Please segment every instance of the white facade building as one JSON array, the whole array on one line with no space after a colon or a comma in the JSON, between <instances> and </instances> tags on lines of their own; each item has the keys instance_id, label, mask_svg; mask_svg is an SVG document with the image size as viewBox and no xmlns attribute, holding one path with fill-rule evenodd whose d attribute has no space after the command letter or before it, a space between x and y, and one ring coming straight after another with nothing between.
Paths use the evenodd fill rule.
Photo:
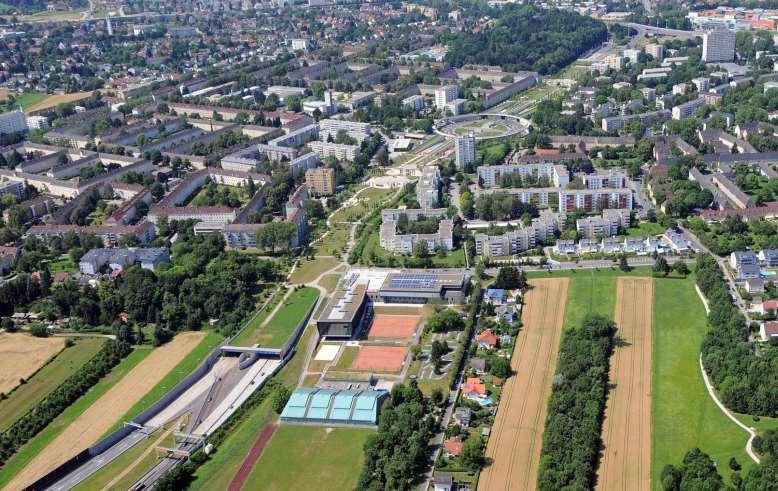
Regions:
<instances>
[{"instance_id":1,"label":"white facade building","mask_svg":"<svg viewBox=\"0 0 778 491\"><path fill-rule=\"evenodd\" d=\"M454 85L447 85L442 87L435 90L435 106L437 109L444 110L446 105L454 100L458 97L458 86Z\"/></svg>"},{"instance_id":2,"label":"white facade building","mask_svg":"<svg viewBox=\"0 0 778 491\"><path fill-rule=\"evenodd\" d=\"M715 29L705 33L703 37L703 47L702 58L705 63L715 62L732 62L734 58L736 38L736 33L728 29Z\"/></svg>"},{"instance_id":3,"label":"white facade building","mask_svg":"<svg viewBox=\"0 0 778 491\"><path fill-rule=\"evenodd\" d=\"M476 141L472 132L467 135L455 138L455 156L457 168L462 168L475 160L476 150Z\"/></svg>"},{"instance_id":4,"label":"white facade building","mask_svg":"<svg viewBox=\"0 0 778 491\"><path fill-rule=\"evenodd\" d=\"M0 115L0 134L6 134L22 132L28 130L26 118L24 114L20 109L15 111L7 112Z\"/></svg>"}]
</instances>

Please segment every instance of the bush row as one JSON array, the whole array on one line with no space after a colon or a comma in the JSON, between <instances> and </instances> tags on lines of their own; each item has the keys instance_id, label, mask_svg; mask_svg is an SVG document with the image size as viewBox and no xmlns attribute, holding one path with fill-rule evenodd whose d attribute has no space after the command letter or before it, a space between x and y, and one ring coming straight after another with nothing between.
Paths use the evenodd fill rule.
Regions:
<instances>
[{"instance_id":1,"label":"bush row","mask_svg":"<svg viewBox=\"0 0 778 491\"><path fill-rule=\"evenodd\" d=\"M612 352L615 330L615 324L608 318L597 315L587 315L580 328L567 330L563 333L552 392L550 399L545 427L538 480L538 488L544 490L573 489L593 489L601 442L601 431L606 400L610 357Z\"/></svg>"}]
</instances>

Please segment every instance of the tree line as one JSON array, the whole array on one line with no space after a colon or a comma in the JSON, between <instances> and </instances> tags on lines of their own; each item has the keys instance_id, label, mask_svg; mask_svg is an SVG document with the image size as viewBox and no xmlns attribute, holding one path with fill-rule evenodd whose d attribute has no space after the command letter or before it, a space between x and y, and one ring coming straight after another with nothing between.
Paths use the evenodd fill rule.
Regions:
<instances>
[{"instance_id":1,"label":"tree line","mask_svg":"<svg viewBox=\"0 0 778 491\"><path fill-rule=\"evenodd\" d=\"M756 356L753 345L749 340L750 332L743 315L732 304L729 292L718 265L713 256L705 255L697 258L697 284L707 299L710 309L708 320L711 328L704 338L702 346L702 356L704 367L723 402L729 408L740 413L774 417L778 416L778 350L767 347L760 349L760 356Z\"/></svg>"},{"instance_id":2,"label":"tree line","mask_svg":"<svg viewBox=\"0 0 778 491\"><path fill-rule=\"evenodd\" d=\"M20 418L9 428L0 435L0 465L4 464L18 449L42 430L67 408L90 389L115 366L133 350L129 343L113 340L107 340L99 352L76 372L67 379Z\"/></svg>"},{"instance_id":3,"label":"tree line","mask_svg":"<svg viewBox=\"0 0 778 491\"><path fill-rule=\"evenodd\" d=\"M428 465L429 443L438 425L432 414L432 406L413 380L409 386L399 384L394 386L388 398L382 405L377 432L369 437L364 446L364 464L358 480L357 489L369 491L407 491L415 488L419 477Z\"/></svg>"},{"instance_id":4,"label":"tree line","mask_svg":"<svg viewBox=\"0 0 778 491\"><path fill-rule=\"evenodd\" d=\"M610 357L612 352L616 327L614 322L604 316L589 314L583 321L580 328L565 330L561 341L554 386L550 397L541 453L538 487L542 490L575 489L590 489L594 487L595 475L601 444L601 431L606 400Z\"/></svg>"}]
</instances>

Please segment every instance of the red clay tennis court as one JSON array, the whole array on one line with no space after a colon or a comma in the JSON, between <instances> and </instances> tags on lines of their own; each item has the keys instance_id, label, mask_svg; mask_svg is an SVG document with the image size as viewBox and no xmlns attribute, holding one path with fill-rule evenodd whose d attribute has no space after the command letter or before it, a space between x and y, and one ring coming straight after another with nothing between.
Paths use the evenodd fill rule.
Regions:
<instances>
[{"instance_id":1,"label":"red clay tennis court","mask_svg":"<svg viewBox=\"0 0 778 491\"><path fill-rule=\"evenodd\" d=\"M368 370L386 372L396 372L402 369L403 362L406 356L407 348L403 347L367 346L362 346L353 363L352 368L358 370Z\"/></svg>"},{"instance_id":2,"label":"red clay tennis court","mask_svg":"<svg viewBox=\"0 0 778 491\"><path fill-rule=\"evenodd\" d=\"M378 338L385 339L404 339L411 338L414 334L421 316L411 315L399 315L377 314L374 318L368 336L369 340Z\"/></svg>"}]
</instances>

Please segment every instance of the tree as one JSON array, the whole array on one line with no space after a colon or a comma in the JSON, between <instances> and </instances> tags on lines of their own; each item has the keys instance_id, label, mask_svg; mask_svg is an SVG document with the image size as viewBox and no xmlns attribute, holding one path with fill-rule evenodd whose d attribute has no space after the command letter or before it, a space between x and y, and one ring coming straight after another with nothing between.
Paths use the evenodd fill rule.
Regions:
<instances>
[{"instance_id":1,"label":"tree","mask_svg":"<svg viewBox=\"0 0 778 491\"><path fill-rule=\"evenodd\" d=\"M472 436L464 442L459 458L460 462L471 471L475 471L481 468L485 464L484 453L484 447L483 442L480 436Z\"/></svg>"},{"instance_id":2,"label":"tree","mask_svg":"<svg viewBox=\"0 0 778 491\"><path fill-rule=\"evenodd\" d=\"M624 272L629 272L631 269L629 265L627 260L627 256L625 254L621 254L619 258L619 269Z\"/></svg>"},{"instance_id":3,"label":"tree","mask_svg":"<svg viewBox=\"0 0 778 491\"><path fill-rule=\"evenodd\" d=\"M283 385L279 385L273 392L271 402L273 409L277 414L281 414L289 399L292 393L291 389Z\"/></svg>"},{"instance_id":4,"label":"tree","mask_svg":"<svg viewBox=\"0 0 778 491\"><path fill-rule=\"evenodd\" d=\"M436 373L438 373L442 365L442 358L449 350L448 344L444 341L434 340L431 346L430 353L430 360L434 367Z\"/></svg>"},{"instance_id":5,"label":"tree","mask_svg":"<svg viewBox=\"0 0 778 491\"><path fill-rule=\"evenodd\" d=\"M0 327L6 331L7 332L15 332L18 330L13 320L9 317L3 317L1 321L0 322Z\"/></svg>"},{"instance_id":6,"label":"tree","mask_svg":"<svg viewBox=\"0 0 778 491\"><path fill-rule=\"evenodd\" d=\"M510 362L505 358L497 356L490 358L489 365L489 373L499 378L505 379L511 375L512 371L510 366Z\"/></svg>"},{"instance_id":7,"label":"tree","mask_svg":"<svg viewBox=\"0 0 778 491\"><path fill-rule=\"evenodd\" d=\"M39 337L49 337L49 332L47 326L41 323L34 323L29 327L29 331L32 336Z\"/></svg>"},{"instance_id":8,"label":"tree","mask_svg":"<svg viewBox=\"0 0 778 491\"><path fill-rule=\"evenodd\" d=\"M671 269L663 255L659 255L657 258L653 267L653 272L667 276Z\"/></svg>"},{"instance_id":9,"label":"tree","mask_svg":"<svg viewBox=\"0 0 778 491\"><path fill-rule=\"evenodd\" d=\"M430 398L433 405L437 406L441 406L445 400L445 396L443 392L439 387L435 387L432 392Z\"/></svg>"},{"instance_id":10,"label":"tree","mask_svg":"<svg viewBox=\"0 0 778 491\"><path fill-rule=\"evenodd\" d=\"M688 266L685 261L681 260L678 260L673 266L673 267L677 273L685 277L690 273Z\"/></svg>"},{"instance_id":11,"label":"tree","mask_svg":"<svg viewBox=\"0 0 778 491\"><path fill-rule=\"evenodd\" d=\"M413 252L414 256L420 259L424 259L429 257L429 252L427 242L423 240L418 240L413 246Z\"/></svg>"},{"instance_id":12,"label":"tree","mask_svg":"<svg viewBox=\"0 0 778 491\"><path fill-rule=\"evenodd\" d=\"M505 266L499 268L494 284L494 288L505 289L521 289L525 288L527 284L526 279L526 275L515 266Z\"/></svg>"}]
</instances>

